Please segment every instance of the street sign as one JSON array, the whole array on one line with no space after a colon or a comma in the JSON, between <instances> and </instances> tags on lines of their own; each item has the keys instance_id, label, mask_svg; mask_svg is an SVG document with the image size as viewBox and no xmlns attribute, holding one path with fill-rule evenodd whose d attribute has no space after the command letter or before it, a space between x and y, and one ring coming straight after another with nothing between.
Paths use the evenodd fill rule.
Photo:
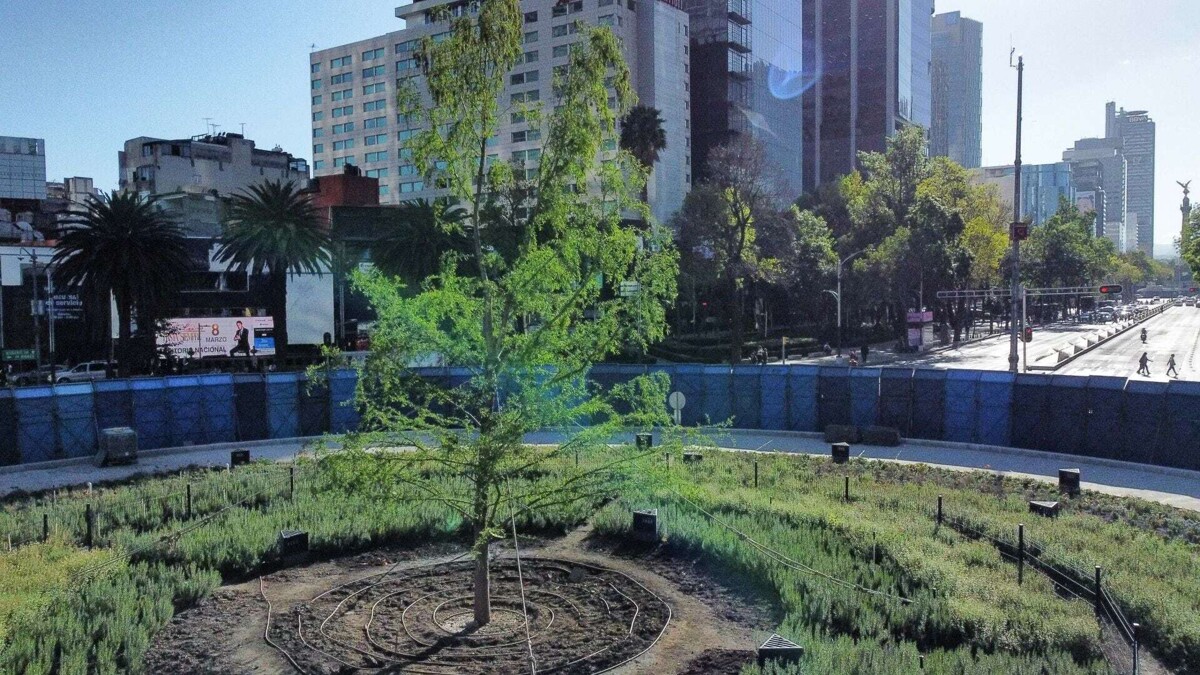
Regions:
<instances>
[{"instance_id":1,"label":"street sign","mask_svg":"<svg viewBox=\"0 0 1200 675\"><path fill-rule=\"evenodd\" d=\"M49 306L50 311L54 319L59 320L78 320L83 318L83 303L78 294L72 293L57 293L50 299Z\"/></svg>"},{"instance_id":2,"label":"street sign","mask_svg":"<svg viewBox=\"0 0 1200 675\"><path fill-rule=\"evenodd\" d=\"M35 349L5 349L1 354L4 361L36 361Z\"/></svg>"},{"instance_id":3,"label":"street sign","mask_svg":"<svg viewBox=\"0 0 1200 675\"><path fill-rule=\"evenodd\" d=\"M641 289L640 283L636 281L621 281L619 288L619 295L622 297L631 297L637 295Z\"/></svg>"},{"instance_id":4,"label":"street sign","mask_svg":"<svg viewBox=\"0 0 1200 675\"><path fill-rule=\"evenodd\" d=\"M668 398L668 403L674 412L674 420L677 425L681 425L681 411L686 403L686 397L682 392L676 391L670 394Z\"/></svg>"},{"instance_id":5,"label":"street sign","mask_svg":"<svg viewBox=\"0 0 1200 675\"><path fill-rule=\"evenodd\" d=\"M1027 239L1029 235L1029 227L1027 223L1015 222L1011 226L1010 235L1012 240L1021 241Z\"/></svg>"}]
</instances>

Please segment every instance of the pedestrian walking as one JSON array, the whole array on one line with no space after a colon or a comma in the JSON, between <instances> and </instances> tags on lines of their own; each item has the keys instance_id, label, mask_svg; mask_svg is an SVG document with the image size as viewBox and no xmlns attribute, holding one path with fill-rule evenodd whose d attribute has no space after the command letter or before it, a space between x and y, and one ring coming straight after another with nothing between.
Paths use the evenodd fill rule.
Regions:
<instances>
[{"instance_id":1,"label":"pedestrian walking","mask_svg":"<svg viewBox=\"0 0 1200 675\"><path fill-rule=\"evenodd\" d=\"M1178 377L1178 372L1176 366L1175 355L1171 354L1168 360L1167 365L1167 375L1170 376Z\"/></svg>"},{"instance_id":2,"label":"pedestrian walking","mask_svg":"<svg viewBox=\"0 0 1200 675\"><path fill-rule=\"evenodd\" d=\"M868 344L864 342L861 346L860 350L861 354L861 364L866 365L868 358L869 352L869 348Z\"/></svg>"},{"instance_id":3,"label":"pedestrian walking","mask_svg":"<svg viewBox=\"0 0 1200 675\"><path fill-rule=\"evenodd\" d=\"M858 366L858 361L857 357L853 352L849 356L849 366L852 368Z\"/></svg>"},{"instance_id":4,"label":"pedestrian walking","mask_svg":"<svg viewBox=\"0 0 1200 675\"><path fill-rule=\"evenodd\" d=\"M1152 361L1148 356L1148 352L1144 352L1139 361L1139 366L1138 373L1143 375L1150 376L1150 373L1148 367L1148 363Z\"/></svg>"}]
</instances>

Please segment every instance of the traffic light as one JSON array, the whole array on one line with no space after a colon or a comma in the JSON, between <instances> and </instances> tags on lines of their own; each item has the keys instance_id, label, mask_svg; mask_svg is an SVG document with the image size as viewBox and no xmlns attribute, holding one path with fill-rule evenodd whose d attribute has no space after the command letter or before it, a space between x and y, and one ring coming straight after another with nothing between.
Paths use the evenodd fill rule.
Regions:
<instances>
[{"instance_id":1,"label":"traffic light","mask_svg":"<svg viewBox=\"0 0 1200 675\"><path fill-rule=\"evenodd\" d=\"M1197 292L1200 288L1194 286L1189 288L1189 293L1197 293Z\"/></svg>"},{"instance_id":2,"label":"traffic light","mask_svg":"<svg viewBox=\"0 0 1200 675\"><path fill-rule=\"evenodd\" d=\"M1032 342L1033 332L1033 328L1030 326L1026 326L1024 329L1024 334L1023 338L1025 343Z\"/></svg>"},{"instance_id":3,"label":"traffic light","mask_svg":"<svg viewBox=\"0 0 1200 675\"><path fill-rule=\"evenodd\" d=\"M1122 285L1103 285L1098 288L1100 294L1116 294L1121 293L1123 289Z\"/></svg>"},{"instance_id":4,"label":"traffic light","mask_svg":"<svg viewBox=\"0 0 1200 675\"><path fill-rule=\"evenodd\" d=\"M1028 224L1021 222L1013 222L1010 227L1010 239L1017 241L1022 241L1028 238L1029 230Z\"/></svg>"}]
</instances>

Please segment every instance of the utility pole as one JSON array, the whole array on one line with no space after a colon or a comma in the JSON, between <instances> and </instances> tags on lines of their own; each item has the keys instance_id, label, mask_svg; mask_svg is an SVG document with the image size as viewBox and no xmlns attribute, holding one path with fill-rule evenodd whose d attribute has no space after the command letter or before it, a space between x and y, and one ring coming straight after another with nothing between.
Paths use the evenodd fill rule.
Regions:
<instances>
[{"instance_id":1,"label":"utility pole","mask_svg":"<svg viewBox=\"0 0 1200 675\"><path fill-rule=\"evenodd\" d=\"M1013 222L1010 227L1012 269L1010 305L1010 342L1009 371L1017 374L1019 365L1018 346L1019 328L1018 323L1021 293L1020 272L1020 242L1027 233L1026 226L1021 221L1021 137L1022 115L1023 56L1017 56L1017 77L1016 149L1014 164L1014 173ZM1012 55L1010 50L1010 68Z\"/></svg>"},{"instance_id":2,"label":"utility pole","mask_svg":"<svg viewBox=\"0 0 1200 675\"><path fill-rule=\"evenodd\" d=\"M37 251L31 248L27 250L30 256L33 275L32 279L33 283L33 299L32 314L34 322L35 364L37 371L40 371L42 364L41 341L41 324L40 320L41 308L39 289L37 263Z\"/></svg>"}]
</instances>

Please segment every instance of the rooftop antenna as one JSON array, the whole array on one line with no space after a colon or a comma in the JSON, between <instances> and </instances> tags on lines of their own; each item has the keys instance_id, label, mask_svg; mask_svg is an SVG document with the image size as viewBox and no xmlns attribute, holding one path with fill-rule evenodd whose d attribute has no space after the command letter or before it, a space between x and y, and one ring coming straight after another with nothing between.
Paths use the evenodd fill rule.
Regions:
<instances>
[{"instance_id":1,"label":"rooftop antenna","mask_svg":"<svg viewBox=\"0 0 1200 675\"><path fill-rule=\"evenodd\" d=\"M213 134L216 135L217 131L217 130L222 126L214 123L212 124Z\"/></svg>"},{"instance_id":2,"label":"rooftop antenna","mask_svg":"<svg viewBox=\"0 0 1200 675\"><path fill-rule=\"evenodd\" d=\"M210 133L211 124L211 120L214 118L208 117L204 117L203 120L205 121L206 133Z\"/></svg>"},{"instance_id":3,"label":"rooftop antenna","mask_svg":"<svg viewBox=\"0 0 1200 675\"><path fill-rule=\"evenodd\" d=\"M314 43L310 44L310 52L313 51L315 51L316 47L316 45L317 44Z\"/></svg>"},{"instance_id":4,"label":"rooftop antenna","mask_svg":"<svg viewBox=\"0 0 1200 675\"><path fill-rule=\"evenodd\" d=\"M238 124L240 124L241 132L241 134L244 138L245 134L245 127L246 123L243 122Z\"/></svg>"}]
</instances>

